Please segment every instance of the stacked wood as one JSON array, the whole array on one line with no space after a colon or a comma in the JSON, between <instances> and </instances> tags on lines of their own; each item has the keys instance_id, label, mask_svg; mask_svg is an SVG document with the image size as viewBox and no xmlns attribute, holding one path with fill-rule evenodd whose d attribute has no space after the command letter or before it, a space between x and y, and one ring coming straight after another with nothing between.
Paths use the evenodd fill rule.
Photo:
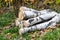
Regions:
<instances>
[{"instance_id":1,"label":"stacked wood","mask_svg":"<svg viewBox=\"0 0 60 40\"><path fill-rule=\"evenodd\" d=\"M46 9L38 11L37 10L25 7L20 7L19 11L20 9L19 13L18 17L19 16L16 20L16 26L17 26L21 27L19 31L19 34L25 33L29 31L40 30L40 29L44 29L50 26L53 26L51 27L56 26L57 22L59 22L60 21L59 17L60 19L60 14L56 13L58 12L52 11L50 9Z\"/></svg>"}]
</instances>

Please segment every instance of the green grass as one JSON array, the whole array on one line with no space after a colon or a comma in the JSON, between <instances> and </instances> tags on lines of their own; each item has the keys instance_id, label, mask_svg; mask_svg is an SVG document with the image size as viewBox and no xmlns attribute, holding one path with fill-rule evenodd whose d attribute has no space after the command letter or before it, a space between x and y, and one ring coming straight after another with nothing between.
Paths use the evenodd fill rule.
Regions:
<instances>
[{"instance_id":1,"label":"green grass","mask_svg":"<svg viewBox=\"0 0 60 40\"><path fill-rule=\"evenodd\" d=\"M53 31L53 30L50 31L44 35L43 40L60 40L60 28L57 28L57 29Z\"/></svg>"},{"instance_id":2,"label":"green grass","mask_svg":"<svg viewBox=\"0 0 60 40\"><path fill-rule=\"evenodd\" d=\"M11 24L11 21L15 19L15 17L13 13L9 12L2 14L0 14L0 27L8 25L10 22Z\"/></svg>"},{"instance_id":3,"label":"green grass","mask_svg":"<svg viewBox=\"0 0 60 40\"><path fill-rule=\"evenodd\" d=\"M0 31L1 31L0 34L0 40L9 40L20 39L22 36L22 40L30 40L32 35L31 34L35 35L33 34L36 32L35 37L34 36L35 40L60 40L60 28L55 29L57 30L52 30L52 29L48 32L43 35L43 37L39 35L38 35L37 31L34 32L28 33L22 34L24 35L19 35L18 31L19 29L19 27L14 26L10 28L6 29L3 29L4 27L5 26L9 25L9 23L13 22L11 21L15 19L15 15L13 13L9 12L8 12L4 14L1 14L0 17L0 28L1 26ZM8 37L7 34L8 36L8 32L11 37L9 38L11 39L6 38ZM30 35L31 35L31 36L30 37ZM2 29L1 29L1 28L2 28Z\"/></svg>"}]
</instances>

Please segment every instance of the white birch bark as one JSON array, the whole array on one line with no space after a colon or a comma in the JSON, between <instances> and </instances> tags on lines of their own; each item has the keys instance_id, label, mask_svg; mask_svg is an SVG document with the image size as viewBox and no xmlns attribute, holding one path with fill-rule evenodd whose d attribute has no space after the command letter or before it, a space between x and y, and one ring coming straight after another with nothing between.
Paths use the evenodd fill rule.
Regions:
<instances>
[{"instance_id":1,"label":"white birch bark","mask_svg":"<svg viewBox=\"0 0 60 40\"><path fill-rule=\"evenodd\" d=\"M24 20L24 24L25 28L26 26L30 26L39 22L45 21L54 17L55 16L57 15L54 13L50 13L48 14L43 15L33 18L29 19L25 21Z\"/></svg>"},{"instance_id":2,"label":"white birch bark","mask_svg":"<svg viewBox=\"0 0 60 40\"><path fill-rule=\"evenodd\" d=\"M19 15L18 15L21 20L25 18L27 19L30 18L35 17L39 15L39 17L42 13L43 14L47 13L48 10L44 10L38 11L30 8L24 7L20 7L19 11L20 9Z\"/></svg>"},{"instance_id":3,"label":"white birch bark","mask_svg":"<svg viewBox=\"0 0 60 40\"><path fill-rule=\"evenodd\" d=\"M26 19L27 19L39 16L45 14L52 13L56 13L56 14L58 13L54 11L48 12L48 10L44 10L40 11L36 12L38 11L23 11L19 12L19 15L18 15L21 20Z\"/></svg>"},{"instance_id":4,"label":"white birch bark","mask_svg":"<svg viewBox=\"0 0 60 40\"><path fill-rule=\"evenodd\" d=\"M32 18L42 14L41 13L38 14L38 12L35 11L35 12L32 11L20 11L18 16L22 20L26 18L26 19ZM35 13L36 12L36 13Z\"/></svg>"},{"instance_id":5,"label":"white birch bark","mask_svg":"<svg viewBox=\"0 0 60 40\"><path fill-rule=\"evenodd\" d=\"M56 23L60 21L60 14L57 15L52 19L50 21L39 24L37 24L37 25L25 28L21 28L19 31L19 34L25 33L29 31L40 30L40 29L44 29L53 24L56 25Z\"/></svg>"}]
</instances>

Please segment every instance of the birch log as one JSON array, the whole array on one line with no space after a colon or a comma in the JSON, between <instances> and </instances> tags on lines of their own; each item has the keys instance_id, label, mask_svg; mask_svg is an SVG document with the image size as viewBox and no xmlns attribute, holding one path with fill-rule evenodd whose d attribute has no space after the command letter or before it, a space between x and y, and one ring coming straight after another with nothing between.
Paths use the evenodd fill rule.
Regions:
<instances>
[{"instance_id":1,"label":"birch log","mask_svg":"<svg viewBox=\"0 0 60 40\"><path fill-rule=\"evenodd\" d=\"M21 28L19 31L19 34L25 33L29 31L31 31L43 29L47 28L48 26L53 24L53 23L56 23L60 21L60 14L57 15L51 20L47 22L42 23L37 25L25 28ZM54 24L55 25L57 24Z\"/></svg>"},{"instance_id":2,"label":"birch log","mask_svg":"<svg viewBox=\"0 0 60 40\"><path fill-rule=\"evenodd\" d=\"M49 12L48 10L43 10L41 11L36 12L38 11L20 11L18 16L21 20L26 19L27 19L39 16L44 14L53 13L57 13L54 11Z\"/></svg>"},{"instance_id":3,"label":"birch log","mask_svg":"<svg viewBox=\"0 0 60 40\"><path fill-rule=\"evenodd\" d=\"M23 23L25 27L27 26L31 26L32 25L40 22L45 21L52 18L57 14L53 13L50 13L48 14L43 15L33 18L29 19L25 21L23 22L25 23Z\"/></svg>"},{"instance_id":4,"label":"birch log","mask_svg":"<svg viewBox=\"0 0 60 40\"><path fill-rule=\"evenodd\" d=\"M31 11L22 11L19 13L19 17L21 20L30 18L38 16L37 15L37 14Z\"/></svg>"},{"instance_id":5,"label":"birch log","mask_svg":"<svg viewBox=\"0 0 60 40\"><path fill-rule=\"evenodd\" d=\"M49 13L53 12L56 13L55 11L51 11L50 9L46 9L38 11L37 10L25 7L20 7L19 11L20 9L19 15L18 15L21 20L26 18L26 19L38 16Z\"/></svg>"},{"instance_id":6,"label":"birch log","mask_svg":"<svg viewBox=\"0 0 60 40\"><path fill-rule=\"evenodd\" d=\"M21 6L23 7L20 7L19 11L20 9L19 15L18 15L21 20L25 18L27 19L30 18L35 17L39 15L39 17L42 13L43 14L47 13L48 10L47 9L39 11L37 11L37 10L25 7Z\"/></svg>"}]
</instances>

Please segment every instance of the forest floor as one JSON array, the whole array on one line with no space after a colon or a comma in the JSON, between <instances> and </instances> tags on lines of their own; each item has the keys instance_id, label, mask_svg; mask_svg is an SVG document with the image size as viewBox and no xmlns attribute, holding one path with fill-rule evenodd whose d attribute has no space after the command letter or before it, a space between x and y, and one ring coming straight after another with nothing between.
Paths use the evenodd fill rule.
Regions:
<instances>
[{"instance_id":1,"label":"forest floor","mask_svg":"<svg viewBox=\"0 0 60 40\"><path fill-rule=\"evenodd\" d=\"M19 27L16 27L16 26L11 26L11 24L13 24L13 22L17 18L15 16L14 13L11 12L7 12L3 14L0 14L0 40L60 40L60 27L58 27L56 29L50 29L47 32L43 32L43 31L34 31L34 32L26 33L22 35L19 35L18 31L19 31ZM40 32L42 32L40 33ZM41 33L43 33L41 34Z\"/></svg>"}]
</instances>

